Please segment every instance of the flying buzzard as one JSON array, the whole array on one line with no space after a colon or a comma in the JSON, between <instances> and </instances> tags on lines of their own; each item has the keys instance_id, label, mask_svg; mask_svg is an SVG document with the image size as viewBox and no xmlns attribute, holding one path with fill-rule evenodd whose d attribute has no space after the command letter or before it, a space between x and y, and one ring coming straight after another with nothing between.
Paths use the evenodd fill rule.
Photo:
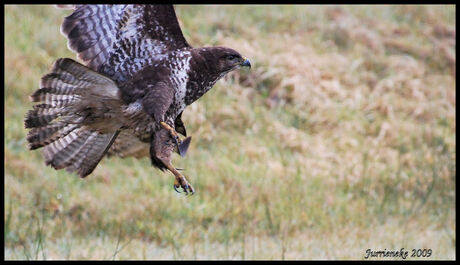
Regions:
<instances>
[{"instance_id":1,"label":"flying buzzard","mask_svg":"<svg viewBox=\"0 0 460 265\"><path fill-rule=\"evenodd\" d=\"M61 33L68 38L68 46L85 65L68 58L57 59L50 73L42 77L39 89L30 96L32 102L43 102L34 106L26 115L25 128L31 128L27 137L30 149L44 148L45 163L56 169L65 169L70 172L77 172L81 178L90 174L105 155L129 156L140 157L150 155L152 164L163 171L167 169L175 175L174 189L181 187L187 194L196 192L187 180L171 163L172 151L184 156L190 143L190 136L181 141L178 132L186 137L186 129L180 117L185 108L209 91L218 80L228 73L243 66L251 66L248 60L233 49L222 47L194 48L187 43L181 31L172 5L75 5L70 7L75 11L62 22Z\"/></svg>"}]
</instances>

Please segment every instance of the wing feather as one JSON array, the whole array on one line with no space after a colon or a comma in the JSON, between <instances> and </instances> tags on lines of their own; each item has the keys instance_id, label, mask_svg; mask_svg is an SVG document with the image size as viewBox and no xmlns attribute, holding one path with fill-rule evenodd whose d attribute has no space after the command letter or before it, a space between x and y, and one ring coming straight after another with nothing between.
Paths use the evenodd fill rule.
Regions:
<instances>
[{"instance_id":1,"label":"wing feather","mask_svg":"<svg viewBox=\"0 0 460 265\"><path fill-rule=\"evenodd\" d=\"M139 67L132 67L136 64L141 64L152 58L157 58L168 52L190 46L185 39L180 28L174 9L172 5L76 5L72 14L66 17L61 26L61 33L68 38L68 48L76 54L90 68L112 78L116 81L132 76Z\"/></svg>"}]
</instances>

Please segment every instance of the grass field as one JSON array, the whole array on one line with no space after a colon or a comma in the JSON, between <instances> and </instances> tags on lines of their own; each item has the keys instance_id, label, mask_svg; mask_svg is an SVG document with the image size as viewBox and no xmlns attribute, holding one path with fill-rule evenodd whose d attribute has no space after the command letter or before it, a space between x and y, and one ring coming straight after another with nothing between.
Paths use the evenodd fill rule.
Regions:
<instances>
[{"instance_id":1,"label":"grass field","mask_svg":"<svg viewBox=\"0 0 460 265\"><path fill-rule=\"evenodd\" d=\"M32 105L27 98L37 88L40 77L48 72L54 60L64 57L76 58L66 47L66 40L59 32L60 22L70 11L38 6L5 6L5 160L4 223L5 259L364 259L367 250L377 251L407 249L410 259L455 259L456 228L455 195L456 175L455 6L175 6L186 39L194 46L222 45L234 48L251 59L252 69L232 73L184 112L183 119L193 140L186 158L174 157L174 165L182 168L197 191L196 195L187 197L173 191L173 176L150 167L149 159L104 159L92 174L86 179L45 166L41 151L27 151L23 118ZM413 249L432 249L431 257L410 257Z\"/></svg>"}]
</instances>

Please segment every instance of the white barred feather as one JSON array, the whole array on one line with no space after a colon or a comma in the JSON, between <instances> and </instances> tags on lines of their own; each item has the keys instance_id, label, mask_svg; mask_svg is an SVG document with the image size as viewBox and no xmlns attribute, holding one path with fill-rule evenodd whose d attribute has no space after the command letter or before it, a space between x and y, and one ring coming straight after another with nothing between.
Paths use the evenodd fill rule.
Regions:
<instances>
[{"instance_id":1,"label":"white barred feather","mask_svg":"<svg viewBox=\"0 0 460 265\"><path fill-rule=\"evenodd\" d=\"M151 59L158 59L168 52L186 47L190 47L183 36L176 17L173 7L168 5L76 5L73 13L65 18L61 26L61 33L68 38L68 48L76 54L88 67L105 75L117 81L126 79L148 63Z\"/></svg>"},{"instance_id":2,"label":"white barred feather","mask_svg":"<svg viewBox=\"0 0 460 265\"><path fill-rule=\"evenodd\" d=\"M44 147L45 163L57 169L65 168L70 171L76 171L82 178L92 172L118 133L118 128L122 126L117 120L110 121L110 117L119 117L121 101L118 87L113 81L70 59L59 59L55 63L51 73L44 76L40 82L40 88L29 98L34 102L42 102L33 107L28 113L25 120L25 127L31 129L27 137L30 149ZM99 132L95 122L102 120L119 127L106 127L104 132ZM107 102L113 103L119 101L115 104L107 104Z\"/></svg>"}]
</instances>

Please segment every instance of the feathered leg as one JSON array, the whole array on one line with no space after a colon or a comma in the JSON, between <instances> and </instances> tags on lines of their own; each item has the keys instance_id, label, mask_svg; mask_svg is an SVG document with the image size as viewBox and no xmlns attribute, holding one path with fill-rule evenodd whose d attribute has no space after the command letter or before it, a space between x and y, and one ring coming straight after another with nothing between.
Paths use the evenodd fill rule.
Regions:
<instances>
[{"instance_id":1,"label":"feathered leg","mask_svg":"<svg viewBox=\"0 0 460 265\"><path fill-rule=\"evenodd\" d=\"M170 130L161 129L156 132L153 138L151 143L150 152L152 163L158 167L163 170L168 169L175 177L174 188L177 192L177 188L181 187L186 194L194 194L195 190L191 184L188 181L185 176L180 173L171 163L172 157L172 153L176 145L171 141Z\"/></svg>"}]
</instances>

